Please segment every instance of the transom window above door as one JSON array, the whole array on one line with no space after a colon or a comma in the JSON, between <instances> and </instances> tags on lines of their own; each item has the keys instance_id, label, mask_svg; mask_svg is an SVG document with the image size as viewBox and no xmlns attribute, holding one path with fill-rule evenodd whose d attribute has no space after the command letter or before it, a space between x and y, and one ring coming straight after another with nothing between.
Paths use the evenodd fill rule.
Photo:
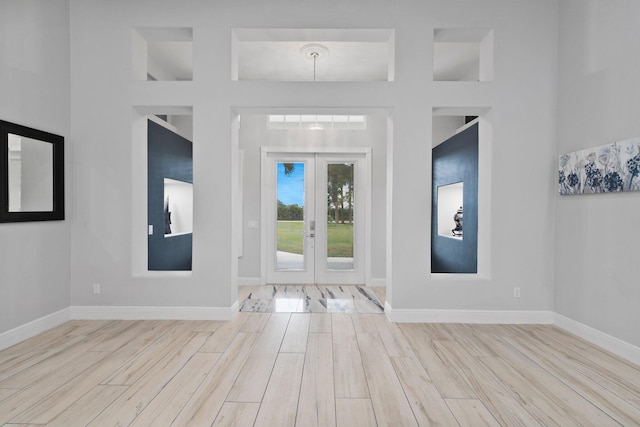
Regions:
<instances>
[{"instance_id":1,"label":"transom window above door","mask_svg":"<svg viewBox=\"0 0 640 427\"><path fill-rule=\"evenodd\" d=\"M268 129L301 129L320 130L329 129L352 130L362 130L366 129L366 117L363 115L268 115Z\"/></svg>"}]
</instances>

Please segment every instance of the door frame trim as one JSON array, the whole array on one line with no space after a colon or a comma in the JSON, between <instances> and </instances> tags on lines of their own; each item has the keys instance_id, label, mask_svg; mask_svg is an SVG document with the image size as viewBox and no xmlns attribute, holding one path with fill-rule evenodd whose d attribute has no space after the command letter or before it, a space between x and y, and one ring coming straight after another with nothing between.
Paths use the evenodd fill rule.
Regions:
<instances>
[{"instance_id":1,"label":"door frame trim","mask_svg":"<svg viewBox=\"0 0 640 427\"><path fill-rule=\"evenodd\" d=\"M281 154L285 155L298 154L329 154L333 155L350 154L360 154L364 155L364 164L365 164L368 182L364 189L365 197L364 207L365 213L364 264L365 285L369 285L371 278L371 211L372 207L371 200L372 191L371 184L372 183L371 156L372 151L370 147L280 147L262 146L261 151L260 193L261 195L260 205L261 215L260 222L261 244L261 262L260 281L261 285L266 285L267 274L268 230L267 224L268 218L267 203L270 189L267 186L269 169L267 165L269 154Z\"/></svg>"}]
</instances>

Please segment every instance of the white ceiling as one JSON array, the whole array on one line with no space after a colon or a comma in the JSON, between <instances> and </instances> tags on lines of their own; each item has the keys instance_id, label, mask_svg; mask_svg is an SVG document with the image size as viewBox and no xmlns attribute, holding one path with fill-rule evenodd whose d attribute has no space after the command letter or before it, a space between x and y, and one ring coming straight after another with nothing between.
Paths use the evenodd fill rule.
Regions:
<instances>
[{"instance_id":1,"label":"white ceiling","mask_svg":"<svg viewBox=\"0 0 640 427\"><path fill-rule=\"evenodd\" d=\"M192 49L193 43L189 41L164 41L160 42L148 42L148 51L149 61L152 61L168 75L174 78L170 80L192 80L193 72L193 56ZM165 78L159 78L161 81Z\"/></svg>"},{"instance_id":2,"label":"white ceiling","mask_svg":"<svg viewBox=\"0 0 640 427\"><path fill-rule=\"evenodd\" d=\"M434 45L434 60L433 79L436 81L458 81L462 80L471 81L477 81L479 78L479 43L464 43L436 42Z\"/></svg>"},{"instance_id":3,"label":"white ceiling","mask_svg":"<svg viewBox=\"0 0 640 427\"><path fill-rule=\"evenodd\" d=\"M313 81L314 61L299 53L300 49L309 43L305 41L247 41L238 43L238 80L247 80ZM384 42L346 42L332 41L328 42L316 41L328 49L328 54L319 57L316 63L316 81L357 81L388 80L389 62L389 44Z\"/></svg>"}]
</instances>

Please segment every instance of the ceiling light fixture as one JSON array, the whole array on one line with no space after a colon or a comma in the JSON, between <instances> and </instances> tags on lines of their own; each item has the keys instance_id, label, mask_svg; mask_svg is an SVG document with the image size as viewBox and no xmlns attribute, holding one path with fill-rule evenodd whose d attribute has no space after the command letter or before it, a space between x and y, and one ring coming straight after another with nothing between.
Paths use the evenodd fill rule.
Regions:
<instances>
[{"instance_id":1,"label":"ceiling light fixture","mask_svg":"<svg viewBox=\"0 0 640 427\"><path fill-rule=\"evenodd\" d=\"M302 56L306 59L313 61L313 81L316 81L316 62L328 57L329 51L327 47L323 45L315 43L311 43L305 45L300 48L299 53Z\"/></svg>"}]
</instances>

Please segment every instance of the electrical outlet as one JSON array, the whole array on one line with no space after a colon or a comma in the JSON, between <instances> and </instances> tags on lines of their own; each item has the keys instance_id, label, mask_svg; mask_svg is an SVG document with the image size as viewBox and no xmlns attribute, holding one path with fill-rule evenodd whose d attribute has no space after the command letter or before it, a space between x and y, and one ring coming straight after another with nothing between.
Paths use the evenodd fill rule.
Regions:
<instances>
[{"instance_id":1,"label":"electrical outlet","mask_svg":"<svg viewBox=\"0 0 640 427\"><path fill-rule=\"evenodd\" d=\"M101 285L98 283L94 283L93 286L93 294L96 295L100 294L101 292Z\"/></svg>"},{"instance_id":2,"label":"electrical outlet","mask_svg":"<svg viewBox=\"0 0 640 427\"><path fill-rule=\"evenodd\" d=\"M519 287L515 287L513 290L513 297L516 298L520 298L520 289Z\"/></svg>"}]
</instances>

